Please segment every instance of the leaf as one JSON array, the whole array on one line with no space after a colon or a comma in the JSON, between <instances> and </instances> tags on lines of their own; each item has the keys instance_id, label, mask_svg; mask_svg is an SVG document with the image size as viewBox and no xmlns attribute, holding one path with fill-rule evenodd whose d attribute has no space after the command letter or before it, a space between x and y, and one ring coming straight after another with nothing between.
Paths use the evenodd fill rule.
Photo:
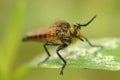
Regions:
<instances>
[{"instance_id":1,"label":"leaf","mask_svg":"<svg viewBox=\"0 0 120 80\"><path fill-rule=\"evenodd\" d=\"M23 76L25 75L30 71L31 71L32 68L28 67L30 68L23 66L21 67L19 67L14 73L14 75L13 80L22 80Z\"/></svg>"},{"instance_id":2,"label":"leaf","mask_svg":"<svg viewBox=\"0 0 120 80\"><path fill-rule=\"evenodd\" d=\"M112 70L120 70L120 40L115 38L114 39L112 38L107 38L103 39L95 39L90 41L94 44L102 45L105 48L101 49L97 47L91 47L84 42L85 43L78 41L75 43L71 45L65 49L60 51L60 53L64 58L67 62L67 64L66 68L82 68L95 69ZM33 59L33 60L28 63L25 64L25 66L30 67L38 67L55 68L61 68L63 63L62 62L57 55L55 51L55 49L54 49L49 52L53 54L52 55L50 59L44 63L38 66L39 62L40 62L45 59L47 55L46 53L43 55L39 55Z\"/></svg>"}]
</instances>

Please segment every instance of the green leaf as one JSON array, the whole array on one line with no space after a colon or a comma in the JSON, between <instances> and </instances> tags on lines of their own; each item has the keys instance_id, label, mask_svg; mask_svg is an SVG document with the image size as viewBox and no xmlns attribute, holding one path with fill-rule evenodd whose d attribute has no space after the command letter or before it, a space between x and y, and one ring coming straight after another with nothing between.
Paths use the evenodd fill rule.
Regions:
<instances>
[{"instance_id":1,"label":"green leaf","mask_svg":"<svg viewBox=\"0 0 120 80\"><path fill-rule=\"evenodd\" d=\"M60 53L64 58L67 62L67 64L66 68L82 68L95 69L112 70L120 70L120 40L115 38L107 38L103 39L95 39L91 40L91 43L99 45L101 45L105 48L101 49L97 47L91 47L87 44L84 42L86 41L82 42L78 41L75 43L71 45L65 49L60 51ZM62 62L57 55L55 51L55 49L51 50L50 51L50 52L52 55L50 59L44 63L38 66L39 62L40 62L45 59L47 55L46 53L43 55L39 55L33 59L33 60L26 64L25 65L25 66L30 67L38 67L55 68L61 68L63 63Z\"/></svg>"},{"instance_id":2,"label":"green leaf","mask_svg":"<svg viewBox=\"0 0 120 80\"><path fill-rule=\"evenodd\" d=\"M25 75L30 71L31 71L32 68L28 67L30 68L23 66L21 67L20 67L15 71L14 75L13 80L22 80L23 76Z\"/></svg>"}]
</instances>

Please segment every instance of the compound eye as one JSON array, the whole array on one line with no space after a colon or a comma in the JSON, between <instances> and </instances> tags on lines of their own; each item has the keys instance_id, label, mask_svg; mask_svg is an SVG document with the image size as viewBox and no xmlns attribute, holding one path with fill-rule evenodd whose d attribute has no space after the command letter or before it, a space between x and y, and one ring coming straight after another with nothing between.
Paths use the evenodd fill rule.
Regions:
<instances>
[{"instance_id":1,"label":"compound eye","mask_svg":"<svg viewBox=\"0 0 120 80\"><path fill-rule=\"evenodd\" d=\"M78 24L75 24L74 27L74 29L78 29Z\"/></svg>"},{"instance_id":2,"label":"compound eye","mask_svg":"<svg viewBox=\"0 0 120 80\"><path fill-rule=\"evenodd\" d=\"M74 25L75 29L81 29L80 24L77 23Z\"/></svg>"},{"instance_id":3,"label":"compound eye","mask_svg":"<svg viewBox=\"0 0 120 80\"><path fill-rule=\"evenodd\" d=\"M76 24L76 27L80 26L78 25L80 24Z\"/></svg>"}]
</instances>

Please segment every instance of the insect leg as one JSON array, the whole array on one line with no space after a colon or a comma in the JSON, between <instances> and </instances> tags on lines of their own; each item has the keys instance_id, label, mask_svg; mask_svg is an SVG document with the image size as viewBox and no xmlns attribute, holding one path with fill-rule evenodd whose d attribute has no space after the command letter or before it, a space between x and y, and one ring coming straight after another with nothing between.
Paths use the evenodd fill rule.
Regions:
<instances>
[{"instance_id":1,"label":"insect leg","mask_svg":"<svg viewBox=\"0 0 120 80\"><path fill-rule=\"evenodd\" d=\"M56 51L58 56L59 56L59 57L63 62L64 63L60 72L60 75L63 75L63 71L65 67L67 62L66 61L60 54L59 51L63 49L68 46L67 44L63 44L59 46Z\"/></svg>"},{"instance_id":2,"label":"insect leg","mask_svg":"<svg viewBox=\"0 0 120 80\"><path fill-rule=\"evenodd\" d=\"M103 46L99 45L93 45L84 35L83 37L86 41L91 47L98 47L103 48Z\"/></svg>"},{"instance_id":3,"label":"insect leg","mask_svg":"<svg viewBox=\"0 0 120 80\"><path fill-rule=\"evenodd\" d=\"M38 64L38 65L43 63L47 61L50 57L51 56L46 46L57 46L61 44L50 42L45 42L44 45L43 45L46 52L48 56L41 62Z\"/></svg>"}]
</instances>

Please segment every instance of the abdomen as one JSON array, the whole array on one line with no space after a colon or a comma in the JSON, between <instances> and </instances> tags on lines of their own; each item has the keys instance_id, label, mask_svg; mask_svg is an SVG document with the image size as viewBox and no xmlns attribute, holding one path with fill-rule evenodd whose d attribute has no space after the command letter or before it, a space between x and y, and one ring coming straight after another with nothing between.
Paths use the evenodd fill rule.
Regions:
<instances>
[{"instance_id":1,"label":"abdomen","mask_svg":"<svg viewBox=\"0 0 120 80\"><path fill-rule=\"evenodd\" d=\"M52 27L54 28L50 27L52 28L42 29L32 32L31 32L26 35L27 36L23 38L23 41L40 41L40 42L53 41L58 40L58 36L56 34L56 28Z\"/></svg>"}]
</instances>

